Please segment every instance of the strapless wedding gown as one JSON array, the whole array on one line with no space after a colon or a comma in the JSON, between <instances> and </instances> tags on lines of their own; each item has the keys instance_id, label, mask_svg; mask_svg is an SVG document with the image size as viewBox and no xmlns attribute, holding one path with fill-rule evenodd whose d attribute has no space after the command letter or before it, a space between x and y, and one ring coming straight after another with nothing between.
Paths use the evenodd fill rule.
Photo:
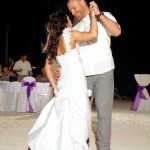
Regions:
<instances>
[{"instance_id":1,"label":"strapless wedding gown","mask_svg":"<svg viewBox=\"0 0 150 150\"><path fill-rule=\"evenodd\" d=\"M88 150L88 146L86 142L89 136L89 132L91 127L91 110L90 103L88 98L86 78L85 77L80 59L77 49L70 50L70 32L71 28L67 28L63 30L63 35L66 46L66 52L64 55L58 56L56 58L60 65L61 69L61 76L57 84L57 94L49 102L44 108L30 131L28 135L28 144L31 150Z\"/></svg>"}]
</instances>

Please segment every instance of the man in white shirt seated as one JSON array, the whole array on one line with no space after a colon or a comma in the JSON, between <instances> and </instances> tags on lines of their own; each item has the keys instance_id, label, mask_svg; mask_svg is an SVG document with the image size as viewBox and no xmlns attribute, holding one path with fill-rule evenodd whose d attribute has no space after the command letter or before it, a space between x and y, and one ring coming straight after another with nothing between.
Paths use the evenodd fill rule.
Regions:
<instances>
[{"instance_id":1,"label":"man in white shirt seated","mask_svg":"<svg viewBox=\"0 0 150 150\"><path fill-rule=\"evenodd\" d=\"M18 76L18 80L21 81L24 77L32 74L32 70L30 62L27 60L27 54L26 53L22 53L21 56L20 60L16 61L16 62L13 68L13 71L16 72L17 76Z\"/></svg>"}]
</instances>

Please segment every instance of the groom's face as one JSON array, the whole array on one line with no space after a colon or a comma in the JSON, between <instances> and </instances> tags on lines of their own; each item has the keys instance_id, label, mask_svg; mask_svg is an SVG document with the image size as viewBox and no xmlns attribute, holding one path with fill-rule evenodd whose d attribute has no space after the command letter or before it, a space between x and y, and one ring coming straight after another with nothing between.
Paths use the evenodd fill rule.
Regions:
<instances>
[{"instance_id":1,"label":"groom's face","mask_svg":"<svg viewBox=\"0 0 150 150\"><path fill-rule=\"evenodd\" d=\"M83 6L84 0L69 0L67 4L67 6L69 10L72 14L75 18L76 17L77 20L80 20L84 18L84 4Z\"/></svg>"}]
</instances>

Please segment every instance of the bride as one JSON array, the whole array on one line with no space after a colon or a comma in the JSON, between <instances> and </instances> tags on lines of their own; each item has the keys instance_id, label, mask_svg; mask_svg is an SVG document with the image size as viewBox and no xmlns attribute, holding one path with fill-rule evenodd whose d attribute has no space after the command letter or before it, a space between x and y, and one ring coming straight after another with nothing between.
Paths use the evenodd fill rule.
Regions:
<instances>
[{"instance_id":1,"label":"bride","mask_svg":"<svg viewBox=\"0 0 150 150\"><path fill-rule=\"evenodd\" d=\"M87 140L89 136L89 132L91 129L91 108L90 103L88 97L86 78L85 77L80 59L79 52L76 42L85 41L96 40L98 32L97 27L97 21L95 15L94 8L92 8L92 4L90 4L90 15L91 19L90 30L89 32L80 32L71 29L72 25L71 21L67 15L61 11L53 13L50 16L49 21L46 26L47 30L47 38L46 42L43 47L43 51L47 54L45 65L46 72L54 90L55 95L44 108L30 131L28 135L28 145L31 150L88 150ZM60 66L61 76L57 82L57 85L53 76L52 69L52 63L54 59L58 62Z\"/></svg>"}]
</instances>

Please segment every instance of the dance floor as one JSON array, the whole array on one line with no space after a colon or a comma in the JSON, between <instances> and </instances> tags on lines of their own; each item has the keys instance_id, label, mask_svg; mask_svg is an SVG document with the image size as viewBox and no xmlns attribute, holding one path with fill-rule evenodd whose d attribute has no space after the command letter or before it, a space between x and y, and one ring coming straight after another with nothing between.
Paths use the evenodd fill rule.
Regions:
<instances>
[{"instance_id":1,"label":"dance floor","mask_svg":"<svg viewBox=\"0 0 150 150\"><path fill-rule=\"evenodd\" d=\"M111 146L111 150L150 150L150 113L145 112L141 112L131 111L130 108L132 104L132 101L128 100L114 100L114 103L112 117L112 131ZM35 121L38 116L38 114L34 113L22 113L4 112L0 112L0 150L26 150L28 149L27 144L27 135L28 133ZM97 124L96 114L94 105L93 104L92 115L92 127L94 131L95 136L97 137L97 132L96 128ZM91 146L90 150L96 150L96 148ZM93 142L93 140L90 141Z\"/></svg>"}]
</instances>

